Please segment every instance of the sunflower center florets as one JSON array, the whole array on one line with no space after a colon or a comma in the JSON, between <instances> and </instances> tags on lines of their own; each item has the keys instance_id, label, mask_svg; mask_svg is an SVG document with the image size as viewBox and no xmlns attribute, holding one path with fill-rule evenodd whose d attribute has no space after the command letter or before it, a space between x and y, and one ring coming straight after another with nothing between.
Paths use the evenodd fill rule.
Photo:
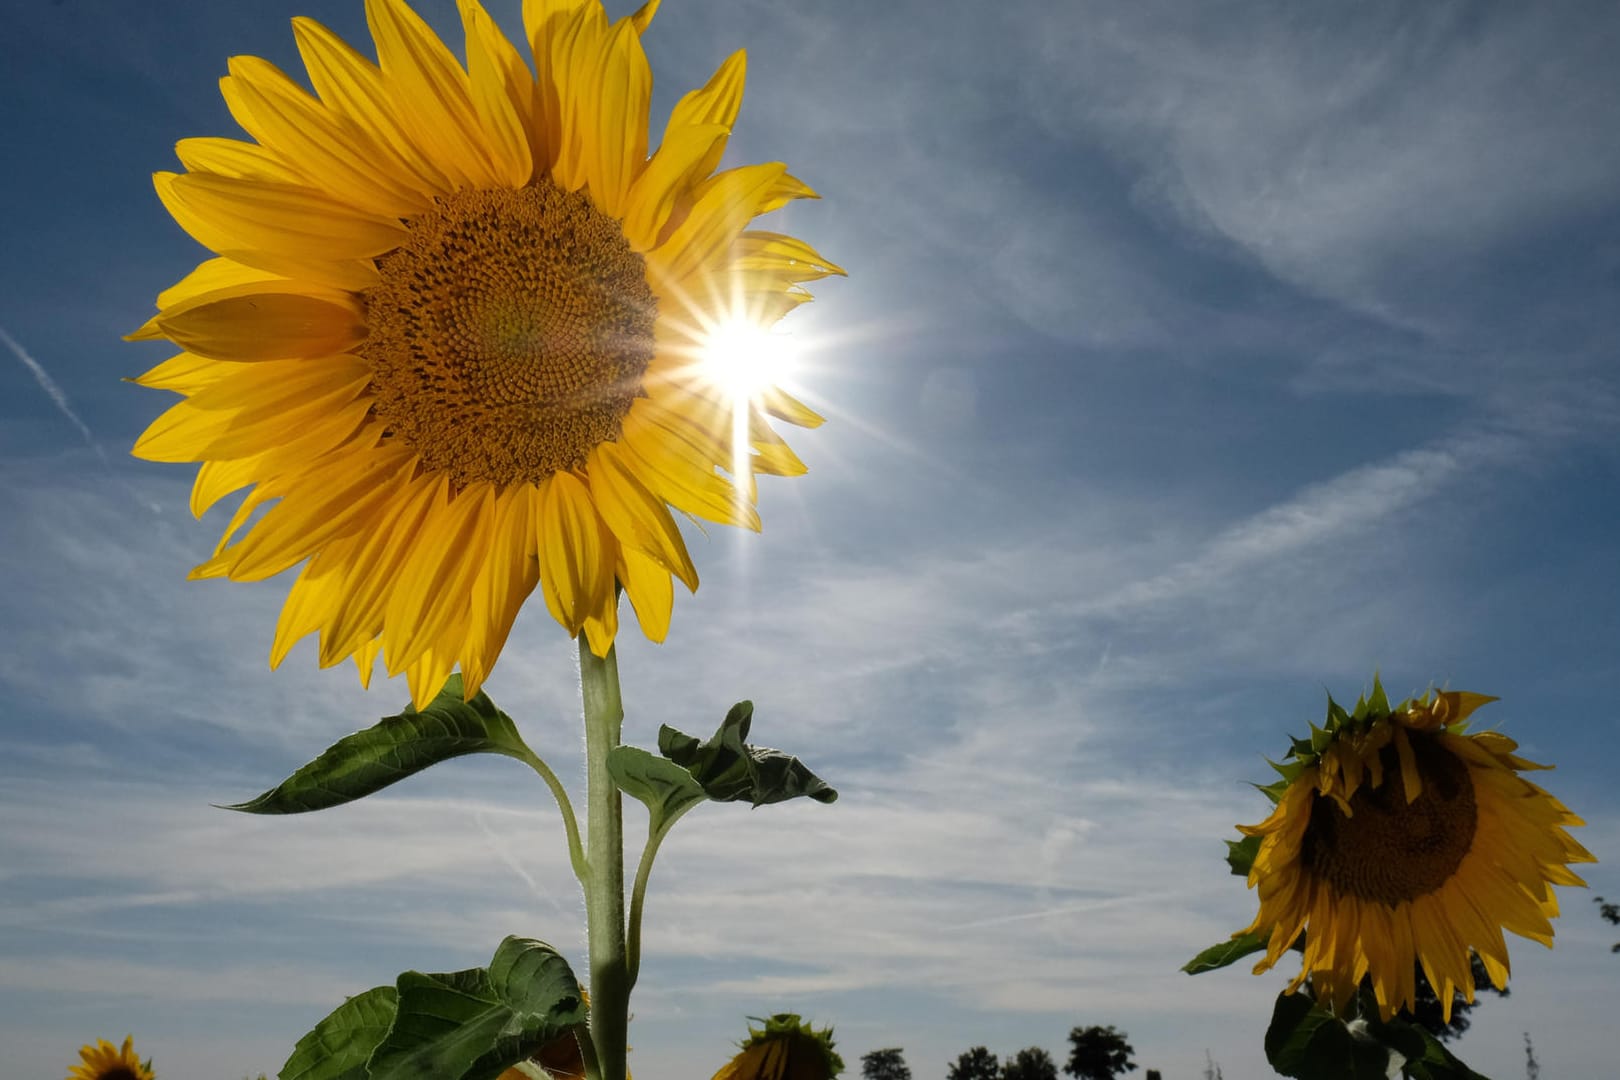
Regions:
<instances>
[{"instance_id":1,"label":"sunflower center florets","mask_svg":"<svg viewBox=\"0 0 1620 1080\"><path fill-rule=\"evenodd\" d=\"M1393 906L1437 890L1451 878L1471 848L1477 822L1475 794L1466 764L1425 734L1410 734L1409 739L1423 787L1417 799L1407 804L1396 748L1387 745L1380 752L1384 783L1376 787L1362 785L1349 800L1354 815L1347 817L1334 800L1316 795L1301 846L1302 864L1312 876L1331 885L1337 892Z\"/></svg>"},{"instance_id":2,"label":"sunflower center florets","mask_svg":"<svg viewBox=\"0 0 1620 1080\"><path fill-rule=\"evenodd\" d=\"M135 1071L125 1065L115 1065L96 1073L96 1080L140 1080Z\"/></svg>"},{"instance_id":3,"label":"sunflower center florets","mask_svg":"<svg viewBox=\"0 0 1620 1080\"><path fill-rule=\"evenodd\" d=\"M436 207L410 221L407 242L379 261L382 283L364 293L369 337L356 351L372 365L375 408L389 438L400 440L420 455L425 468L445 472L459 485L481 480L502 484L539 479L581 465L594 446L617 438L652 355L656 305L641 256L632 251L617 221L595 208L584 192L567 193L543 178L524 188L464 191L436 200Z\"/></svg>"}]
</instances>

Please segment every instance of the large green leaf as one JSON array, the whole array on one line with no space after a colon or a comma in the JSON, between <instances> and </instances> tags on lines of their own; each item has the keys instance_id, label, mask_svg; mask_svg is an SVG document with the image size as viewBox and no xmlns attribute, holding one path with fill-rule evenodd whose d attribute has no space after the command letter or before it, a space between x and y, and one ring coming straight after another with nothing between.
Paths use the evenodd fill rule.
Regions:
<instances>
[{"instance_id":1,"label":"large green leaf","mask_svg":"<svg viewBox=\"0 0 1620 1080\"><path fill-rule=\"evenodd\" d=\"M749 800L755 807L803 796L828 804L837 798L837 793L794 756L775 749L744 744L751 726L753 703L745 700L732 707L714 736L705 743L664 724L660 730L658 742L660 753L688 771L713 801Z\"/></svg>"},{"instance_id":2,"label":"large green leaf","mask_svg":"<svg viewBox=\"0 0 1620 1080\"><path fill-rule=\"evenodd\" d=\"M299 1040L293 1052L278 1074L279 1080L367 1080L366 1064L375 1047L383 1040L394 1020L397 1004L397 992L394 986L379 986L348 999Z\"/></svg>"},{"instance_id":3,"label":"large green leaf","mask_svg":"<svg viewBox=\"0 0 1620 1080\"><path fill-rule=\"evenodd\" d=\"M223 808L258 814L292 814L325 809L361 798L442 761L474 753L494 753L525 760L533 756L520 737L513 722L482 692L464 702L462 677L456 673L427 707L419 712L408 705L401 714L384 718L371 728L346 736L272 789L248 801Z\"/></svg>"},{"instance_id":4,"label":"large green leaf","mask_svg":"<svg viewBox=\"0 0 1620 1080\"><path fill-rule=\"evenodd\" d=\"M707 800L709 796L694 777L681 766L638 747L621 745L610 751L608 759L609 770L620 789L647 806L651 819L651 829L656 832L664 830L691 807Z\"/></svg>"},{"instance_id":5,"label":"large green leaf","mask_svg":"<svg viewBox=\"0 0 1620 1080\"><path fill-rule=\"evenodd\" d=\"M565 960L547 943L509 936L499 947L489 967L444 974L403 973L398 980L398 1007L394 1024L369 1060L368 1080L491 1080L587 1019L576 978Z\"/></svg>"},{"instance_id":6,"label":"large green leaf","mask_svg":"<svg viewBox=\"0 0 1620 1080\"><path fill-rule=\"evenodd\" d=\"M1352 1032L1342 1020L1317 1007L1308 994L1279 994L1271 1023L1265 1035L1265 1048L1268 1060L1278 1073L1301 1080L1387 1080L1390 1052L1375 1040Z\"/></svg>"},{"instance_id":7,"label":"large green leaf","mask_svg":"<svg viewBox=\"0 0 1620 1080\"><path fill-rule=\"evenodd\" d=\"M1182 968L1184 972L1194 975L1223 968L1249 955L1265 949L1268 941L1267 935L1256 932L1248 932L1208 948L1199 953Z\"/></svg>"}]
</instances>

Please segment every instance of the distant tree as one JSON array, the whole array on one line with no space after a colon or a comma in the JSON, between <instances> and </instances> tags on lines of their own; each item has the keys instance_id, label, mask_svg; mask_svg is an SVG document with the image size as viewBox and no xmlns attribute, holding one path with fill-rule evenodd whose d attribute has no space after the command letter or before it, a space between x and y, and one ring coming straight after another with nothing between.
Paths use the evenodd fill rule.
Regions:
<instances>
[{"instance_id":1,"label":"distant tree","mask_svg":"<svg viewBox=\"0 0 1620 1080\"><path fill-rule=\"evenodd\" d=\"M1113 1080L1117 1076L1136 1069L1136 1064L1130 1060L1133 1049L1126 1039L1125 1034L1111 1026L1092 1026L1084 1028L1074 1027L1069 1034L1071 1053L1063 1071L1080 1080Z\"/></svg>"},{"instance_id":2,"label":"distant tree","mask_svg":"<svg viewBox=\"0 0 1620 1080\"><path fill-rule=\"evenodd\" d=\"M983 1046L977 1046L961 1054L951 1066L947 1075L947 1080L999 1080L1000 1070L997 1056Z\"/></svg>"},{"instance_id":3,"label":"distant tree","mask_svg":"<svg viewBox=\"0 0 1620 1080\"><path fill-rule=\"evenodd\" d=\"M1039 1047L1030 1047L1019 1051L1003 1064L1000 1080L1058 1080L1058 1067L1048 1052Z\"/></svg>"},{"instance_id":4,"label":"distant tree","mask_svg":"<svg viewBox=\"0 0 1620 1080\"><path fill-rule=\"evenodd\" d=\"M1148 1069L1145 1074L1145 1080L1162 1080L1160 1071L1156 1069Z\"/></svg>"},{"instance_id":5,"label":"distant tree","mask_svg":"<svg viewBox=\"0 0 1620 1080\"><path fill-rule=\"evenodd\" d=\"M1540 1065L1535 1056L1531 1039L1528 1032L1524 1032L1524 1038L1526 1058L1526 1074L1527 1080L1539 1080Z\"/></svg>"},{"instance_id":6,"label":"distant tree","mask_svg":"<svg viewBox=\"0 0 1620 1080\"><path fill-rule=\"evenodd\" d=\"M862 1056L862 1074L865 1080L911 1080L912 1073L903 1058L902 1048L887 1048L870 1052Z\"/></svg>"},{"instance_id":7,"label":"distant tree","mask_svg":"<svg viewBox=\"0 0 1620 1080\"><path fill-rule=\"evenodd\" d=\"M1224 1080L1221 1069L1218 1063L1214 1062L1208 1050L1206 1048L1206 1067L1203 1073L1203 1080Z\"/></svg>"},{"instance_id":8,"label":"distant tree","mask_svg":"<svg viewBox=\"0 0 1620 1080\"><path fill-rule=\"evenodd\" d=\"M1600 916L1609 923L1620 926L1620 904L1606 902L1602 896L1592 898L1600 907ZM1616 943L1611 947L1612 952L1620 953L1620 943Z\"/></svg>"}]
</instances>

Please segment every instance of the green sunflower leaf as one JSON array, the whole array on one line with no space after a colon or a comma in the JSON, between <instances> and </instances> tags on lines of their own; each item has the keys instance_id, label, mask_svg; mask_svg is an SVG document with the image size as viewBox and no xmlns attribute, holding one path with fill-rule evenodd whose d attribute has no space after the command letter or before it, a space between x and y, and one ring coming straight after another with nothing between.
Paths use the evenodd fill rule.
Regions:
<instances>
[{"instance_id":1,"label":"green sunflower leaf","mask_svg":"<svg viewBox=\"0 0 1620 1080\"><path fill-rule=\"evenodd\" d=\"M279 1080L367 1080L366 1064L375 1047L383 1040L394 1020L398 1001L395 986L378 986L348 999L299 1040L293 1052L278 1074Z\"/></svg>"},{"instance_id":2,"label":"green sunflower leaf","mask_svg":"<svg viewBox=\"0 0 1620 1080\"><path fill-rule=\"evenodd\" d=\"M462 676L456 673L427 707L419 712L408 705L401 714L383 718L373 727L345 736L275 787L246 802L222 808L257 814L289 814L322 810L359 799L440 762L468 754L495 753L527 761L534 756L521 739L514 724L483 692L464 702Z\"/></svg>"},{"instance_id":3,"label":"green sunflower leaf","mask_svg":"<svg viewBox=\"0 0 1620 1080\"><path fill-rule=\"evenodd\" d=\"M1482 1074L1476 1072L1455 1056L1429 1032L1414 1025L1406 1025L1422 1043L1422 1054L1409 1057L1402 1067L1403 1075L1414 1080L1490 1080Z\"/></svg>"},{"instance_id":4,"label":"green sunflower leaf","mask_svg":"<svg viewBox=\"0 0 1620 1080\"><path fill-rule=\"evenodd\" d=\"M676 763L634 746L620 745L609 752L608 767L616 784L622 791L646 805L651 817L651 828L656 832L665 829L690 808L708 799L708 795L693 775Z\"/></svg>"},{"instance_id":5,"label":"green sunflower leaf","mask_svg":"<svg viewBox=\"0 0 1620 1080\"><path fill-rule=\"evenodd\" d=\"M1266 935L1254 932L1248 932L1205 949L1182 967L1182 971L1194 975L1223 968L1247 956L1265 949L1268 939Z\"/></svg>"},{"instance_id":6,"label":"green sunflower leaf","mask_svg":"<svg viewBox=\"0 0 1620 1080\"><path fill-rule=\"evenodd\" d=\"M403 973L397 981L398 1006L393 1025L370 1056L368 1080L490 1080L586 1020L587 1011L579 992L577 979L567 963L550 945L530 939L507 937L498 948L489 967L444 974Z\"/></svg>"},{"instance_id":7,"label":"green sunflower leaf","mask_svg":"<svg viewBox=\"0 0 1620 1080\"><path fill-rule=\"evenodd\" d=\"M1306 993L1279 994L1270 1026L1265 1034L1265 1048L1268 1060L1278 1073L1301 1080L1386 1080L1390 1058L1388 1050L1373 1039L1356 1036L1342 1020L1315 1007L1315 1002Z\"/></svg>"},{"instance_id":8,"label":"green sunflower leaf","mask_svg":"<svg viewBox=\"0 0 1620 1080\"><path fill-rule=\"evenodd\" d=\"M1226 857L1233 875L1247 877L1261 846L1262 838L1256 835L1248 835L1238 841L1225 841L1229 849Z\"/></svg>"},{"instance_id":9,"label":"green sunflower leaf","mask_svg":"<svg viewBox=\"0 0 1620 1080\"><path fill-rule=\"evenodd\" d=\"M732 707L714 736L704 743L665 724L660 730L658 742L660 754L687 770L711 800L719 801L749 800L755 807L803 796L825 803L836 801L837 793L794 756L769 748L744 744L751 726L753 703L745 700Z\"/></svg>"}]
</instances>

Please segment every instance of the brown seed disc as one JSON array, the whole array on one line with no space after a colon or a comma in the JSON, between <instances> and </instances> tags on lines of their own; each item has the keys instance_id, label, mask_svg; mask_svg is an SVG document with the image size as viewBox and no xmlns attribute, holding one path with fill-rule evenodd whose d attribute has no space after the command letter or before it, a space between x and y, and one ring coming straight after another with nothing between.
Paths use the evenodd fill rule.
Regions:
<instances>
[{"instance_id":1,"label":"brown seed disc","mask_svg":"<svg viewBox=\"0 0 1620 1080\"><path fill-rule=\"evenodd\" d=\"M598 211L584 192L569 193L542 179L524 188L464 191L436 200L436 208L409 221L406 244L379 260L382 282L364 294L369 336L356 351L372 365L376 415L386 424L386 438L397 439L421 455L423 469L446 472L459 487L480 479L498 484L541 480L557 471L579 467L594 446L616 439L653 354L656 305L641 256L632 251L617 221Z\"/></svg>"},{"instance_id":2,"label":"brown seed disc","mask_svg":"<svg viewBox=\"0 0 1620 1080\"><path fill-rule=\"evenodd\" d=\"M1434 892L1450 880L1471 848L1477 822L1475 794L1466 764L1441 746L1432 735L1407 733L1422 781L1422 792L1410 805L1406 801L1397 752L1393 744L1380 750L1384 781L1377 789L1363 785L1349 800L1354 815L1347 818L1334 800L1315 795L1301 847L1301 861L1308 874L1331 885L1337 893L1393 905Z\"/></svg>"}]
</instances>

